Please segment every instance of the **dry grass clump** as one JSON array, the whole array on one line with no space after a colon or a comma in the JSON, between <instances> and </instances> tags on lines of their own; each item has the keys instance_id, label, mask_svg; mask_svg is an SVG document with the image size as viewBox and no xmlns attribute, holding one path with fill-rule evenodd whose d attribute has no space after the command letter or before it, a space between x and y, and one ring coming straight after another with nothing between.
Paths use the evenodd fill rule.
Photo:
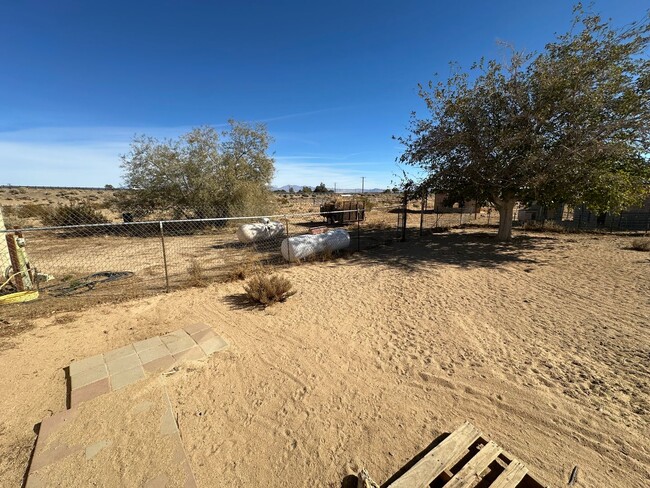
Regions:
<instances>
[{"instance_id":1,"label":"dry grass clump","mask_svg":"<svg viewBox=\"0 0 650 488\"><path fill-rule=\"evenodd\" d=\"M197 259L193 259L187 269L188 277L187 284L191 287L203 287L207 286L207 282L204 271L203 267Z\"/></svg>"},{"instance_id":2,"label":"dry grass clump","mask_svg":"<svg viewBox=\"0 0 650 488\"><path fill-rule=\"evenodd\" d=\"M432 228L431 229L431 233L436 234L440 233L444 233L449 232L450 228L449 226L437 226Z\"/></svg>"},{"instance_id":3,"label":"dry grass clump","mask_svg":"<svg viewBox=\"0 0 650 488\"><path fill-rule=\"evenodd\" d=\"M246 266L240 265L229 271L225 274L224 281L229 282L239 281L247 279L250 274L250 269Z\"/></svg>"},{"instance_id":4,"label":"dry grass clump","mask_svg":"<svg viewBox=\"0 0 650 488\"><path fill-rule=\"evenodd\" d=\"M251 300L264 306L269 306L278 302L283 302L288 298L296 293L291 283L287 278L276 275L271 276L258 274L252 277L244 287L245 292Z\"/></svg>"},{"instance_id":5,"label":"dry grass clump","mask_svg":"<svg viewBox=\"0 0 650 488\"><path fill-rule=\"evenodd\" d=\"M650 238L640 238L632 240L631 247L631 249L644 252L650 252Z\"/></svg>"},{"instance_id":6,"label":"dry grass clump","mask_svg":"<svg viewBox=\"0 0 650 488\"><path fill-rule=\"evenodd\" d=\"M327 249L319 253L315 253L307 257L299 262L325 262L333 260L337 258L339 254L338 252L335 252L329 249Z\"/></svg>"},{"instance_id":7,"label":"dry grass clump","mask_svg":"<svg viewBox=\"0 0 650 488\"><path fill-rule=\"evenodd\" d=\"M395 228L394 224L387 223L389 222L379 221L381 222L372 222L364 223L363 226L364 230L391 230Z\"/></svg>"},{"instance_id":8,"label":"dry grass clump","mask_svg":"<svg viewBox=\"0 0 650 488\"><path fill-rule=\"evenodd\" d=\"M68 226L84 224L101 224L109 222L101 212L97 211L93 206L86 202L76 204L62 205L57 207L47 214L43 215L41 219L44 225L49 226Z\"/></svg>"},{"instance_id":9,"label":"dry grass clump","mask_svg":"<svg viewBox=\"0 0 650 488\"><path fill-rule=\"evenodd\" d=\"M568 228L564 226L553 221L529 221L524 223L523 228L526 231L535 231L555 233L564 233L568 232Z\"/></svg>"},{"instance_id":10,"label":"dry grass clump","mask_svg":"<svg viewBox=\"0 0 650 488\"><path fill-rule=\"evenodd\" d=\"M260 262L252 259L236 264L234 267L228 270L224 277L224 282L232 282L245 280L252 276L263 272L263 267Z\"/></svg>"},{"instance_id":11,"label":"dry grass clump","mask_svg":"<svg viewBox=\"0 0 650 488\"><path fill-rule=\"evenodd\" d=\"M319 253L315 253L300 261L302 263L323 263L332 261L336 261L342 259L348 259L354 255L355 251L351 249L347 248L342 250L334 251L327 249Z\"/></svg>"}]
</instances>

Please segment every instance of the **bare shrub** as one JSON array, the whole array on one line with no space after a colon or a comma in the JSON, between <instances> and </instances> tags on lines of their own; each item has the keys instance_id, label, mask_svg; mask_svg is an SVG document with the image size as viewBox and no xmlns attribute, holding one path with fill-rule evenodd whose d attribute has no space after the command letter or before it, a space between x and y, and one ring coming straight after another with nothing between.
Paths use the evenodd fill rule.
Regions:
<instances>
[{"instance_id":1,"label":"bare shrub","mask_svg":"<svg viewBox=\"0 0 650 488\"><path fill-rule=\"evenodd\" d=\"M34 218L41 219L48 214L48 206L41 204L28 203L17 207L16 211L16 215L20 218Z\"/></svg>"},{"instance_id":2,"label":"bare shrub","mask_svg":"<svg viewBox=\"0 0 650 488\"><path fill-rule=\"evenodd\" d=\"M188 277L187 285L193 287L203 287L207 286L207 282L204 271L203 267L197 259L193 259L187 269Z\"/></svg>"},{"instance_id":3,"label":"bare shrub","mask_svg":"<svg viewBox=\"0 0 650 488\"><path fill-rule=\"evenodd\" d=\"M438 233L444 233L449 232L450 228L447 226L436 226L431 229L431 233L435 234Z\"/></svg>"},{"instance_id":4,"label":"bare shrub","mask_svg":"<svg viewBox=\"0 0 650 488\"><path fill-rule=\"evenodd\" d=\"M239 265L232 269L227 272L224 278L224 282L230 282L239 281L247 279L250 275L250 269L243 265Z\"/></svg>"},{"instance_id":5,"label":"bare shrub","mask_svg":"<svg viewBox=\"0 0 650 488\"><path fill-rule=\"evenodd\" d=\"M394 225L391 224L387 222L381 221L379 222L371 222L364 224L364 228L367 230L390 230L394 228Z\"/></svg>"},{"instance_id":6,"label":"bare shrub","mask_svg":"<svg viewBox=\"0 0 650 488\"><path fill-rule=\"evenodd\" d=\"M106 218L90 204L81 202L77 204L63 205L56 208L50 213L43 216L42 220L44 225L49 226L67 226L83 224L100 224L109 222Z\"/></svg>"},{"instance_id":7,"label":"bare shrub","mask_svg":"<svg viewBox=\"0 0 650 488\"><path fill-rule=\"evenodd\" d=\"M287 278L276 275L271 276L258 274L252 277L244 287L245 292L251 300L264 306L269 306L278 302L283 302L288 298L296 293L292 288L292 284Z\"/></svg>"},{"instance_id":8,"label":"bare shrub","mask_svg":"<svg viewBox=\"0 0 650 488\"><path fill-rule=\"evenodd\" d=\"M650 252L650 238L640 238L632 240L631 247L631 249L644 252Z\"/></svg>"},{"instance_id":9,"label":"bare shrub","mask_svg":"<svg viewBox=\"0 0 650 488\"><path fill-rule=\"evenodd\" d=\"M524 223L523 228L526 231L530 231L534 232L536 231L545 232L566 233L568 228L564 226L553 221L529 221Z\"/></svg>"},{"instance_id":10,"label":"bare shrub","mask_svg":"<svg viewBox=\"0 0 650 488\"><path fill-rule=\"evenodd\" d=\"M241 281L246 279L254 275L263 273L263 269L260 263L250 258L249 260L239 263L229 270L226 274L224 278L224 282L230 282Z\"/></svg>"},{"instance_id":11,"label":"bare shrub","mask_svg":"<svg viewBox=\"0 0 650 488\"><path fill-rule=\"evenodd\" d=\"M300 261L302 262L309 263L327 262L342 259L347 259L351 257L354 253L354 251L347 249L335 251L329 250L331 249L327 249L319 253L315 253Z\"/></svg>"}]
</instances>

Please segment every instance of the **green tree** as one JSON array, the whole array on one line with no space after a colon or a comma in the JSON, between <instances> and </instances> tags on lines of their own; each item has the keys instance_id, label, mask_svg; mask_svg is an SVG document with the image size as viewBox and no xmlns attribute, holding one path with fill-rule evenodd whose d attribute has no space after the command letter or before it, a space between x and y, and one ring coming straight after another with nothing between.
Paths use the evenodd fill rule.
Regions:
<instances>
[{"instance_id":1,"label":"green tree","mask_svg":"<svg viewBox=\"0 0 650 488\"><path fill-rule=\"evenodd\" d=\"M650 176L649 154L650 150L650 63L644 56L649 43L650 23L648 17L623 29L616 29L596 15L586 13L578 4L573 29L546 46L544 52L535 56L513 52L508 64L493 61L475 63L471 73L457 72L446 81L419 88L431 116L425 119L412 118L409 136L400 139L406 149L400 161L422 167L428 175L421 184L433 190L448 193L464 198L492 202L500 212L499 239L510 239L513 207L518 200L551 205L559 203L586 204L596 211L618 211L643 199Z\"/></svg>"},{"instance_id":2,"label":"green tree","mask_svg":"<svg viewBox=\"0 0 650 488\"><path fill-rule=\"evenodd\" d=\"M322 181L320 184L315 187L313 191L316 193L325 193L330 192Z\"/></svg>"},{"instance_id":3,"label":"green tree","mask_svg":"<svg viewBox=\"0 0 650 488\"><path fill-rule=\"evenodd\" d=\"M123 181L129 191L121 192L117 202L121 209L136 209L144 211L163 210L172 210L176 217L225 217L235 215L251 215L270 212L270 192L268 188L274 173L274 159L267 153L272 140L263 124L249 124L230 120L230 128L220 134L213 128L206 126L196 128L174 140L160 140L144 135L135 137L131 144L130 152L122 157Z\"/></svg>"},{"instance_id":4,"label":"green tree","mask_svg":"<svg viewBox=\"0 0 650 488\"><path fill-rule=\"evenodd\" d=\"M301 192L305 194L310 194L312 193L312 189L308 186L303 186Z\"/></svg>"}]
</instances>

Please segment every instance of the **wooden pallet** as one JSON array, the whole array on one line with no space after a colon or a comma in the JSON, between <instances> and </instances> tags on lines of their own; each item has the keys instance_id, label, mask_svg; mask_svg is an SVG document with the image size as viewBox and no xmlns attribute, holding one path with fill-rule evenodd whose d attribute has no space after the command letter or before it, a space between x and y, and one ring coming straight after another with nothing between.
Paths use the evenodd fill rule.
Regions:
<instances>
[{"instance_id":1,"label":"wooden pallet","mask_svg":"<svg viewBox=\"0 0 650 488\"><path fill-rule=\"evenodd\" d=\"M386 488L424 488L433 487L456 488L469 488L477 486L496 488L544 488L548 485L542 484L531 475L524 464L507 453L493 441L488 441L478 429L468 422L466 422L425 455L416 463L387 485Z\"/></svg>"}]
</instances>

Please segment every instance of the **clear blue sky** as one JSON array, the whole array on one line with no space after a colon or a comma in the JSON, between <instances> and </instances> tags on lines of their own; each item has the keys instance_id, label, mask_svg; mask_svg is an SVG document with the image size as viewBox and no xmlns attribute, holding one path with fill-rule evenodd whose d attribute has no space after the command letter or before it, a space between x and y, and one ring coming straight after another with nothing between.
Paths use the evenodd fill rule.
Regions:
<instances>
[{"instance_id":1,"label":"clear blue sky","mask_svg":"<svg viewBox=\"0 0 650 488\"><path fill-rule=\"evenodd\" d=\"M273 137L277 172L274 184L337 184L339 188L360 186L360 176L366 176L366 187L386 187L400 170L395 162L401 148L390 136L404 133L411 110L423 111L416 84L449 73L448 62L455 61L466 67L482 56L499 56L498 39L513 43L517 49L539 50L558 32L564 32L570 25L572 2L556 0L533 2L518 0L484 1L256 1L211 2L205 1L36 1L0 0L0 184L100 186L120 183L119 155L125 152L134 133L173 137L198 124L222 125L228 119L266 121ZM643 0L599 0L594 8L620 25L642 17L649 5Z\"/></svg>"}]
</instances>

